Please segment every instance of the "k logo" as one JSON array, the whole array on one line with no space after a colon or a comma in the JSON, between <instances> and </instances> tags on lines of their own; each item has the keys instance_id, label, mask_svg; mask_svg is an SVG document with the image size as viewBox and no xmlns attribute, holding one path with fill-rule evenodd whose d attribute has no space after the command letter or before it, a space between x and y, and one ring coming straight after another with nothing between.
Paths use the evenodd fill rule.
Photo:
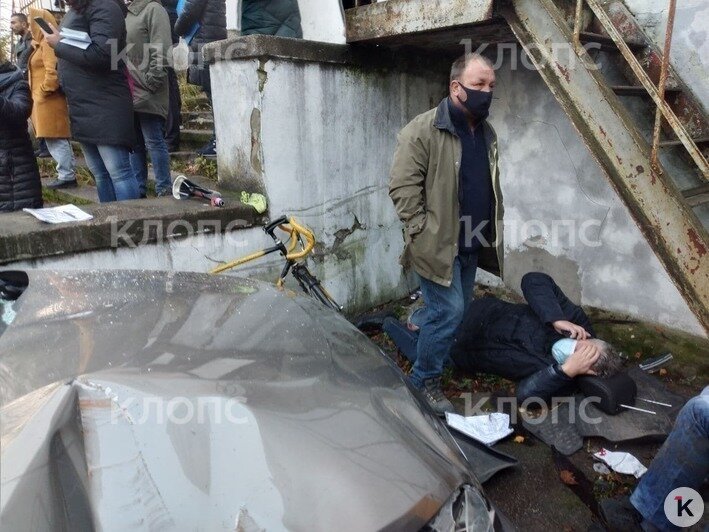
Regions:
<instances>
[{"instance_id":1,"label":"k logo","mask_svg":"<svg viewBox=\"0 0 709 532\"><path fill-rule=\"evenodd\" d=\"M702 498L698 492L690 488L681 487L674 490L667 495L664 504L664 509L667 519L674 525L682 528L691 526L697 523L702 518L704 511L704 504Z\"/></svg>"}]
</instances>

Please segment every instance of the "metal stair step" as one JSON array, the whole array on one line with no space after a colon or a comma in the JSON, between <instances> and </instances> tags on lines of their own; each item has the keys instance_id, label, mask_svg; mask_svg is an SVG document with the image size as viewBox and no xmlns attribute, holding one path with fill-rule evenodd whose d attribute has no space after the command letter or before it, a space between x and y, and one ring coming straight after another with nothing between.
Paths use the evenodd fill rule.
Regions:
<instances>
[{"instance_id":1,"label":"metal stair step","mask_svg":"<svg viewBox=\"0 0 709 532\"><path fill-rule=\"evenodd\" d=\"M629 96L650 97L648 93L644 87L640 85L621 85L619 86L612 86L612 90L619 96ZM671 88L669 87L665 89L665 95L669 94L681 92L681 89Z\"/></svg>"},{"instance_id":2,"label":"metal stair step","mask_svg":"<svg viewBox=\"0 0 709 532\"><path fill-rule=\"evenodd\" d=\"M579 37L581 42L585 44L596 43L601 45L601 50L608 51L619 51L613 40L608 36L602 34L591 32L580 32ZM638 41L625 41L629 48L634 52L639 51L646 47L646 44Z\"/></svg>"},{"instance_id":3,"label":"metal stair step","mask_svg":"<svg viewBox=\"0 0 709 532\"><path fill-rule=\"evenodd\" d=\"M661 141L659 144L660 147L668 147L681 146L682 142L676 138L675 140L671 140ZM694 143L698 146L703 145L709 143L709 137L702 137L693 139Z\"/></svg>"},{"instance_id":4,"label":"metal stair step","mask_svg":"<svg viewBox=\"0 0 709 532\"><path fill-rule=\"evenodd\" d=\"M682 194L687 203L691 207L695 207L709 203L709 184L705 184L700 186L689 189L682 192Z\"/></svg>"}]
</instances>

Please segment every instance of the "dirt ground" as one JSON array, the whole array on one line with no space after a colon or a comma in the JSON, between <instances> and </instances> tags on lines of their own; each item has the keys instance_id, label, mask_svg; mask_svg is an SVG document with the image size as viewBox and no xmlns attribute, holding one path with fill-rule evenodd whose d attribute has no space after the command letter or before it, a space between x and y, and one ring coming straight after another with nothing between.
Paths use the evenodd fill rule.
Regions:
<instances>
[{"instance_id":1,"label":"dirt ground","mask_svg":"<svg viewBox=\"0 0 709 532\"><path fill-rule=\"evenodd\" d=\"M661 441L631 442L616 445L599 438L585 438L583 449L568 458L560 455L520 426L513 435L497 444L495 448L518 459L519 466L499 472L484 484L487 496L521 531L572 531L603 530L597 515L597 503L607 497L630 494L637 482L633 476L614 473L600 474L594 471L592 454L602 447L631 453L648 467L661 445ZM611 341L628 353L629 365L671 351L675 358L658 377L674 392L688 398L699 393L708 382L709 342L654 325L643 324L626 317L589 309L599 336ZM444 390L462 414L464 402L456 399L463 392L501 392L513 395L514 383L492 376L463 374L455 370L448 370L444 376ZM399 353L386 334L374 331L369 337L407 373L411 366ZM413 301L409 298L376 310L395 314L403 319ZM495 291L494 295L519 302L517 295ZM707 525L708 508L698 530ZM489 290L483 290L477 297L493 295Z\"/></svg>"}]
</instances>

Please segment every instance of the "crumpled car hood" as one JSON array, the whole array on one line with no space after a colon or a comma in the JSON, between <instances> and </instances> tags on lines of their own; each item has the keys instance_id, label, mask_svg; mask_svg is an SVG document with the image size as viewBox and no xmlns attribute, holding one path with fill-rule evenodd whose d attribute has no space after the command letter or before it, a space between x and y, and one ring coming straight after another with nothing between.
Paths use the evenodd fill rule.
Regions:
<instances>
[{"instance_id":1,"label":"crumpled car hood","mask_svg":"<svg viewBox=\"0 0 709 532\"><path fill-rule=\"evenodd\" d=\"M0 402L2 455L0 525L4 529L125 529L334 530L416 529L427 523L461 483L477 484L466 461L440 423L407 384L400 371L371 342L344 319L310 299L251 280L184 273L150 272L29 272L29 287L15 305L17 317L0 338Z\"/></svg>"}]
</instances>

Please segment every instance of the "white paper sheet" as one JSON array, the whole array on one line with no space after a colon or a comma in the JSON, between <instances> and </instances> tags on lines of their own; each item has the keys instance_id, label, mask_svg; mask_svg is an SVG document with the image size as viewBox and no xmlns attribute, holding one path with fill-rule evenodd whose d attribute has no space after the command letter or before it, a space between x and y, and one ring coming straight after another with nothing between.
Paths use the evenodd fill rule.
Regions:
<instances>
[{"instance_id":1,"label":"white paper sheet","mask_svg":"<svg viewBox=\"0 0 709 532\"><path fill-rule=\"evenodd\" d=\"M63 38L60 42L80 49L85 50L89 47L91 43L68 38Z\"/></svg>"},{"instance_id":2,"label":"white paper sheet","mask_svg":"<svg viewBox=\"0 0 709 532\"><path fill-rule=\"evenodd\" d=\"M88 33L81 31L65 28L60 31L60 36L65 39L69 39L86 43L91 43L91 38Z\"/></svg>"},{"instance_id":3,"label":"white paper sheet","mask_svg":"<svg viewBox=\"0 0 709 532\"><path fill-rule=\"evenodd\" d=\"M613 452L603 448L601 450L593 455L595 458L604 462L616 472L626 474L630 474L639 479L647 470L647 469L636 457L629 453L625 452Z\"/></svg>"},{"instance_id":4,"label":"white paper sheet","mask_svg":"<svg viewBox=\"0 0 709 532\"><path fill-rule=\"evenodd\" d=\"M508 414L500 413L493 413L486 415L472 416L466 417L456 414L446 413L446 421L448 426L486 445L490 446L511 434L513 430L509 425L510 422Z\"/></svg>"},{"instance_id":5,"label":"white paper sheet","mask_svg":"<svg viewBox=\"0 0 709 532\"><path fill-rule=\"evenodd\" d=\"M52 224L75 222L90 220L94 217L72 204L69 204L50 208L34 209L26 208L22 210L32 215L41 221Z\"/></svg>"}]
</instances>

